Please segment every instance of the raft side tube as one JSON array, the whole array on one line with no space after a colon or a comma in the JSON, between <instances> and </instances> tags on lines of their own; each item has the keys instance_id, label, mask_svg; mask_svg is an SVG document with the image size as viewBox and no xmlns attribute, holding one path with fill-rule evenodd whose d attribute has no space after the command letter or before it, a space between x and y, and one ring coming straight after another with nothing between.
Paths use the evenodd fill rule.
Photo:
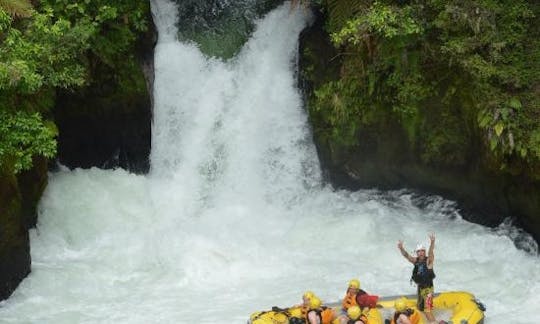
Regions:
<instances>
[{"instance_id":1,"label":"raft side tube","mask_svg":"<svg viewBox=\"0 0 540 324\"><path fill-rule=\"evenodd\" d=\"M452 315L449 321L449 324L459 324L463 323L472 324L483 324L485 307L475 298L475 296L467 292L446 292L440 294L434 298L434 308L443 309L452 309Z\"/></svg>"}]
</instances>

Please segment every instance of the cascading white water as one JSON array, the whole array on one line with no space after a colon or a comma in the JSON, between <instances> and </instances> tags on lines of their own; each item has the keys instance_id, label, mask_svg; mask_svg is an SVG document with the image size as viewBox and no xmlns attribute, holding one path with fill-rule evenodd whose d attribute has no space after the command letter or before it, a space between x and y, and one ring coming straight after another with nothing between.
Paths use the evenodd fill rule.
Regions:
<instances>
[{"instance_id":1,"label":"cascading white water","mask_svg":"<svg viewBox=\"0 0 540 324\"><path fill-rule=\"evenodd\" d=\"M466 290L472 292L487 305L486 323L532 323L539 320L540 259L516 248L507 235L462 220L452 203L433 197L421 197L427 207L419 208L413 201L418 198L406 192L334 191L322 183L317 159L294 76L298 34L310 19L305 11L290 9L288 4L276 9L259 22L254 34L237 57L229 63L207 58L193 45L176 42L174 7L164 0L156 0L153 9L160 34L156 55L155 107L150 175L136 176L121 170L64 170L50 175L50 183L41 202L38 229L31 232L32 272L9 300L0 304L0 323L244 323L252 311L298 303L304 290L313 290L325 300L334 301L341 297L350 278L358 277L367 291L381 295L411 294L416 290L409 283L411 267L399 254L396 245L397 239L404 239L407 248L412 249L418 240L426 242L428 233L435 232L437 236L435 252L436 290Z\"/></svg>"}]
</instances>

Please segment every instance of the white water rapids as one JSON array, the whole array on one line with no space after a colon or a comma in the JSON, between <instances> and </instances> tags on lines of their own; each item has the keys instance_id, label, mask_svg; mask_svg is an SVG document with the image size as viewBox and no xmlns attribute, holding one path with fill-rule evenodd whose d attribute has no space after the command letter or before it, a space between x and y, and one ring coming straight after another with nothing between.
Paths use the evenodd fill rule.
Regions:
<instances>
[{"instance_id":1,"label":"white water rapids","mask_svg":"<svg viewBox=\"0 0 540 324\"><path fill-rule=\"evenodd\" d=\"M427 243L429 233L436 233L435 261L436 291L463 290L472 292L487 306L486 323L534 323L540 321L540 258L517 249L509 237L497 231L462 220L452 203L433 197L424 197L428 207L416 207L414 196L406 192L334 191L322 182L316 154L295 78L298 35L310 19L303 10L291 11L288 4L278 8L259 21L255 32L238 56L230 62L208 59L193 45L176 42L174 7L162 0L152 4L160 35L155 54L155 103L151 163L151 172L146 176L137 176L121 170L64 170L50 174L50 181L39 207L39 224L31 233L32 273L22 283L10 299L0 304L0 323L244 323L253 311L299 303L304 290L312 290L328 302L342 297L349 279L359 277L364 289L378 295L412 294L416 290L409 282L412 266L399 254L396 244L402 238L409 251L420 241Z\"/></svg>"}]
</instances>

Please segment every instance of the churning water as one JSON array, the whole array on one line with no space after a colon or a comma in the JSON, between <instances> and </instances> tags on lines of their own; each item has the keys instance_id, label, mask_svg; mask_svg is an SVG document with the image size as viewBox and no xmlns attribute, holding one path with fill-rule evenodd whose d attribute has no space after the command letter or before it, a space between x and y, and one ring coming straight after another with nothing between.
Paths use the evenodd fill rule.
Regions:
<instances>
[{"instance_id":1,"label":"churning water","mask_svg":"<svg viewBox=\"0 0 540 324\"><path fill-rule=\"evenodd\" d=\"M435 197L418 197L405 191L385 193L374 191L335 191L323 184L317 159L295 77L298 34L309 22L310 16L303 10L291 10L288 4L278 8L257 23L257 29L237 57L227 62L204 57L195 45L176 41L175 8L164 0L155 1L153 8L160 35L155 58L156 73L154 121L150 175L140 177L121 170L64 170L50 174L50 182L40 204L38 229L31 231L32 273L0 308L0 323L244 323L253 311L299 303L304 290L313 290L326 301L334 301L341 297L350 278L359 277L364 289L378 295L412 294L416 289L409 284L411 267L398 252L396 241L402 238L410 251L419 241L427 243L429 233L436 233L435 290L466 290L472 292L487 306L486 323L533 323L539 321L540 289L540 261L538 257L517 249L509 235L501 233L512 229L493 230L464 221L452 203Z\"/></svg>"}]
</instances>

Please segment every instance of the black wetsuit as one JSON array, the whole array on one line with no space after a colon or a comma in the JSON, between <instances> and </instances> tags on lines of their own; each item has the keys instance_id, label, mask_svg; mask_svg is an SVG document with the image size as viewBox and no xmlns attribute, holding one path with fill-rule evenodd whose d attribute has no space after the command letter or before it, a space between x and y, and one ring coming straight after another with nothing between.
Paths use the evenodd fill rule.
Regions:
<instances>
[{"instance_id":1,"label":"black wetsuit","mask_svg":"<svg viewBox=\"0 0 540 324\"><path fill-rule=\"evenodd\" d=\"M427 267L428 259L429 258L425 258L421 261L414 262L414 266L411 279L417 284L417 293L418 295L417 306L420 311L423 311L425 306L424 303L424 299L421 295L421 290L429 287L433 288L433 280L435 276L434 270Z\"/></svg>"}]
</instances>

